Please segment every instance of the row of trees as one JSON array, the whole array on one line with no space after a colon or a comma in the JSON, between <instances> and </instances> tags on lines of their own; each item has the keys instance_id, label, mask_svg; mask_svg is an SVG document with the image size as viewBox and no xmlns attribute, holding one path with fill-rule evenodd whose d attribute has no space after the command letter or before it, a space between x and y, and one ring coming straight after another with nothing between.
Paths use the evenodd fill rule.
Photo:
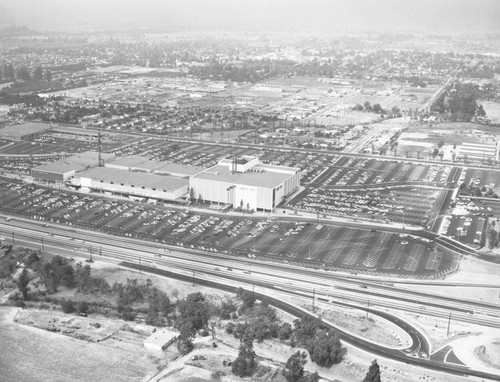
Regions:
<instances>
[{"instance_id":1,"label":"row of trees","mask_svg":"<svg viewBox=\"0 0 500 382\"><path fill-rule=\"evenodd\" d=\"M369 101L365 101L363 105L360 104L356 104L351 110L358 111L371 112L382 115L387 115L392 118L396 118L402 116L400 109L396 106L392 107L391 110L387 111L378 103L376 103L372 105Z\"/></svg>"},{"instance_id":2,"label":"row of trees","mask_svg":"<svg viewBox=\"0 0 500 382\"><path fill-rule=\"evenodd\" d=\"M36 81L40 81L44 80L48 82L52 81L52 73L49 69L44 70L39 66L34 67L36 68L31 69L23 65L16 69L11 63L6 63L0 70L0 80L9 80Z\"/></svg>"},{"instance_id":3,"label":"row of trees","mask_svg":"<svg viewBox=\"0 0 500 382\"><path fill-rule=\"evenodd\" d=\"M45 293L52 294L58 291L60 287L74 288L80 293L87 294L91 293L112 294L116 295L116 309L120 317L127 320L132 320L136 317L137 309L146 313L146 323L155 326L165 326L172 306L167 295L154 287L149 279L144 282L140 282L136 279L129 279L124 283L114 283L112 287L102 278L92 276L92 271L90 265L84 265L80 262L73 266L69 260L60 256L55 256L49 261L42 261L38 253L33 252L23 260L26 267L21 273L16 284L25 301L31 298L29 285L31 277L29 269L33 271L34 275L40 277L40 282L45 288ZM75 311L86 313L89 308L88 304L75 303L70 300L61 300L60 305L67 314Z\"/></svg>"}]
</instances>

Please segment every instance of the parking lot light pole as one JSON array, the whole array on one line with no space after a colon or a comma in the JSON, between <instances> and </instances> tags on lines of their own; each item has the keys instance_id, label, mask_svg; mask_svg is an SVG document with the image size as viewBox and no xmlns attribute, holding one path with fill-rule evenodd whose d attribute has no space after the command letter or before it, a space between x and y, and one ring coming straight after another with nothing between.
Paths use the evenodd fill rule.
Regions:
<instances>
[{"instance_id":1,"label":"parking lot light pole","mask_svg":"<svg viewBox=\"0 0 500 382\"><path fill-rule=\"evenodd\" d=\"M452 313L450 311L449 317L447 331L447 338L449 335L451 320Z\"/></svg>"}]
</instances>

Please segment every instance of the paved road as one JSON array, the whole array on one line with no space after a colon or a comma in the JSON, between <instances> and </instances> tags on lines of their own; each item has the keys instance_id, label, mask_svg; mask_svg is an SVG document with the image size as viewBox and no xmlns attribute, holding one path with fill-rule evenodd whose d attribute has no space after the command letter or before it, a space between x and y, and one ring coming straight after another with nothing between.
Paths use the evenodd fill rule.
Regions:
<instances>
[{"instance_id":1,"label":"paved road","mask_svg":"<svg viewBox=\"0 0 500 382\"><path fill-rule=\"evenodd\" d=\"M335 327L335 326L326 322L322 322L322 326L326 329L334 329L338 331L342 340L370 353L376 355L418 366L450 374L464 376L473 376L494 381L500 381L500 375L496 375L467 368L467 367L439 362L424 357L424 352L417 342L413 344L412 348L408 353L397 349L393 349L382 346L353 335ZM256 298L287 312L299 318L306 316L317 317L317 316L296 306L274 297L256 292L254 292ZM237 288L226 283L220 283L199 279L196 283L236 293ZM179 277L174 275L170 272L150 267L142 267L142 270L146 270L151 273L169 277L176 277L184 281L190 282L191 278L188 276ZM138 269L139 265L132 263L124 263L127 267ZM407 355L416 353L423 357L416 357ZM417 334L412 332L410 334L414 339Z\"/></svg>"}]
</instances>

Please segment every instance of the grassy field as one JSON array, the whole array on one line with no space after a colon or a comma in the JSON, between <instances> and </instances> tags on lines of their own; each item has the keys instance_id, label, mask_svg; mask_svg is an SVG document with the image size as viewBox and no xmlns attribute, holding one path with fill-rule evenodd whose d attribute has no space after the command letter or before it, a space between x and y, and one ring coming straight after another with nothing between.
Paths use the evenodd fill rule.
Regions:
<instances>
[{"instance_id":1,"label":"grassy field","mask_svg":"<svg viewBox=\"0 0 500 382\"><path fill-rule=\"evenodd\" d=\"M498 122L500 119L500 103L491 102L487 101L480 101L480 104L482 104L484 109L486 112L486 117Z\"/></svg>"}]
</instances>

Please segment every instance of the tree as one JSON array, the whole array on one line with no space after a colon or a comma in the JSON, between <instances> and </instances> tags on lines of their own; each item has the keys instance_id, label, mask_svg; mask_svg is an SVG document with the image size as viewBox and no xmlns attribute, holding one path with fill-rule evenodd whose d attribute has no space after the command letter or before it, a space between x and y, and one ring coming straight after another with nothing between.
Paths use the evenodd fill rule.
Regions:
<instances>
[{"instance_id":1,"label":"tree","mask_svg":"<svg viewBox=\"0 0 500 382\"><path fill-rule=\"evenodd\" d=\"M67 259L60 256L55 256L51 261L43 264L39 271L42 281L49 292L56 292L59 286L63 285L67 287L71 287L74 286L74 271L72 267L69 263Z\"/></svg>"},{"instance_id":2,"label":"tree","mask_svg":"<svg viewBox=\"0 0 500 382\"><path fill-rule=\"evenodd\" d=\"M51 82L52 80L52 72L50 70L46 70L44 75L45 79L47 82Z\"/></svg>"},{"instance_id":3,"label":"tree","mask_svg":"<svg viewBox=\"0 0 500 382\"><path fill-rule=\"evenodd\" d=\"M372 110L374 112L378 114L384 114L385 112L384 110L379 103L377 103L373 105Z\"/></svg>"},{"instance_id":4,"label":"tree","mask_svg":"<svg viewBox=\"0 0 500 382\"><path fill-rule=\"evenodd\" d=\"M240 339L240 345L238 357L233 361L232 366L232 373L241 377L248 376L252 374L254 370L255 366L255 359L256 355L253 349L253 336L247 331Z\"/></svg>"},{"instance_id":5,"label":"tree","mask_svg":"<svg viewBox=\"0 0 500 382\"><path fill-rule=\"evenodd\" d=\"M83 291L87 290L90 286L91 276L91 270L90 265L86 264L88 265L83 266L81 262L80 262L76 264L75 275L75 281L78 291Z\"/></svg>"},{"instance_id":6,"label":"tree","mask_svg":"<svg viewBox=\"0 0 500 382\"><path fill-rule=\"evenodd\" d=\"M241 312L243 312L247 309L252 308L254 305L256 300L254 295L252 292L244 290L240 287L238 290L238 296L242 301L242 305L240 309Z\"/></svg>"},{"instance_id":7,"label":"tree","mask_svg":"<svg viewBox=\"0 0 500 382\"><path fill-rule=\"evenodd\" d=\"M329 367L336 363L340 363L345 353L345 348L342 347L339 334L333 330L326 331L321 329L316 332L316 336L309 351L311 356L312 361L323 367Z\"/></svg>"},{"instance_id":8,"label":"tree","mask_svg":"<svg viewBox=\"0 0 500 382\"><path fill-rule=\"evenodd\" d=\"M300 382L304 374L304 366L307 362L307 353L305 352L298 351L293 354L290 357L287 361L285 368L281 371L283 375L288 382Z\"/></svg>"},{"instance_id":9,"label":"tree","mask_svg":"<svg viewBox=\"0 0 500 382\"><path fill-rule=\"evenodd\" d=\"M42 68L39 66L38 66L34 69L33 74L33 78L35 81L39 81L42 80Z\"/></svg>"},{"instance_id":10,"label":"tree","mask_svg":"<svg viewBox=\"0 0 500 382\"><path fill-rule=\"evenodd\" d=\"M67 300L63 299L60 303L62 309L65 314L66 312L66 314L75 312L75 306L73 301L71 300Z\"/></svg>"},{"instance_id":11,"label":"tree","mask_svg":"<svg viewBox=\"0 0 500 382\"><path fill-rule=\"evenodd\" d=\"M24 81L29 81L30 79L30 73L27 67L26 66L22 66L19 70L17 76L20 79Z\"/></svg>"},{"instance_id":12,"label":"tree","mask_svg":"<svg viewBox=\"0 0 500 382\"><path fill-rule=\"evenodd\" d=\"M306 316L300 320L295 320L294 338L296 345L303 347L309 352L312 361L316 363L320 366L329 367L332 365L340 362L345 354L346 349L342 347L339 334L332 329L327 331L321 328L321 322L319 319Z\"/></svg>"},{"instance_id":13,"label":"tree","mask_svg":"<svg viewBox=\"0 0 500 382\"><path fill-rule=\"evenodd\" d=\"M290 324L288 323L284 323L279 330L278 334L278 338L281 340L288 340L290 337L292 333L292 328Z\"/></svg>"},{"instance_id":14,"label":"tree","mask_svg":"<svg viewBox=\"0 0 500 382\"><path fill-rule=\"evenodd\" d=\"M191 323L188 322L183 324L179 329L180 333L177 342L177 347L179 351L182 355L188 354L194 347L192 340L193 336L195 332L192 327Z\"/></svg>"},{"instance_id":15,"label":"tree","mask_svg":"<svg viewBox=\"0 0 500 382\"><path fill-rule=\"evenodd\" d=\"M476 113L478 117L485 117L486 115L486 113L484 109L482 104L480 104L477 108Z\"/></svg>"},{"instance_id":16,"label":"tree","mask_svg":"<svg viewBox=\"0 0 500 382\"><path fill-rule=\"evenodd\" d=\"M369 101L365 101L363 105L365 111L369 112L372 111L372 107Z\"/></svg>"},{"instance_id":17,"label":"tree","mask_svg":"<svg viewBox=\"0 0 500 382\"><path fill-rule=\"evenodd\" d=\"M381 382L381 375L380 368L377 362L377 360L374 360L370 366L368 371L364 379L363 378L363 382Z\"/></svg>"},{"instance_id":18,"label":"tree","mask_svg":"<svg viewBox=\"0 0 500 382\"><path fill-rule=\"evenodd\" d=\"M35 268L35 264L39 262L40 258L37 252L35 251L31 251L27 257L25 257L23 261L26 267L33 269Z\"/></svg>"},{"instance_id":19,"label":"tree","mask_svg":"<svg viewBox=\"0 0 500 382\"><path fill-rule=\"evenodd\" d=\"M75 308L76 312L84 314L87 314L89 307L89 305L84 301L78 301Z\"/></svg>"},{"instance_id":20,"label":"tree","mask_svg":"<svg viewBox=\"0 0 500 382\"><path fill-rule=\"evenodd\" d=\"M3 74L4 78L13 79L15 74L14 68L12 64L5 64L4 67Z\"/></svg>"},{"instance_id":21,"label":"tree","mask_svg":"<svg viewBox=\"0 0 500 382\"><path fill-rule=\"evenodd\" d=\"M209 307L202 293L198 292L190 294L184 299L179 302L179 308L178 327L182 327L187 324L193 332L193 334L198 330L207 326L209 315Z\"/></svg>"},{"instance_id":22,"label":"tree","mask_svg":"<svg viewBox=\"0 0 500 382\"><path fill-rule=\"evenodd\" d=\"M30 289L28 285L30 281L28 269L24 268L20 275L18 279L17 285L19 290L22 294L24 300L28 300L28 293Z\"/></svg>"},{"instance_id":23,"label":"tree","mask_svg":"<svg viewBox=\"0 0 500 382\"><path fill-rule=\"evenodd\" d=\"M400 109L396 106L395 106L393 107L392 107L391 111L391 115L394 117L401 117L401 113Z\"/></svg>"}]
</instances>

